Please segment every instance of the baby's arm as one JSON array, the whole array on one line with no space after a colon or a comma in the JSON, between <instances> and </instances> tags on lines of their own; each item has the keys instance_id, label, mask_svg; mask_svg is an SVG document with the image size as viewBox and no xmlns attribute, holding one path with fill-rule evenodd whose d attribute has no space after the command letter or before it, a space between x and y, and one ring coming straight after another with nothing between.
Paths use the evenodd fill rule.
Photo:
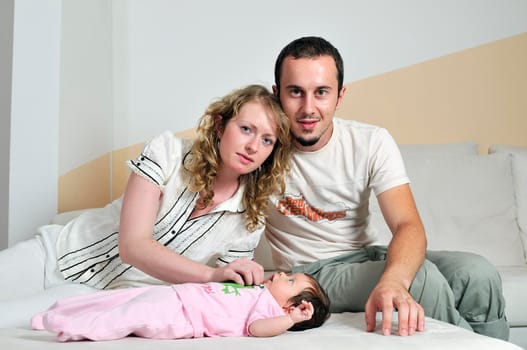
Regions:
<instances>
[{"instance_id":1,"label":"baby's arm","mask_svg":"<svg viewBox=\"0 0 527 350\"><path fill-rule=\"evenodd\" d=\"M296 306L291 306L286 309L286 315L256 320L249 325L249 332L251 336L262 337L269 337L278 335L285 332L295 324L304 321L311 319L314 309L312 304L303 300L301 305Z\"/></svg>"}]
</instances>

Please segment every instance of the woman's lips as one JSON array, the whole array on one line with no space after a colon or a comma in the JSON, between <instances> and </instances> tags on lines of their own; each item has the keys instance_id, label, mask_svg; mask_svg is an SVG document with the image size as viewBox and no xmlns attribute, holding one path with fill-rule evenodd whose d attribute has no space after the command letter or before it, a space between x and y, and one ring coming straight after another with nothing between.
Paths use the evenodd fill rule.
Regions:
<instances>
[{"instance_id":1,"label":"woman's lips","mask_svg":"<svg viewBox=\"0 0 527 350\"><path fill-rule=\"evenodd\" d=\"M245 154L238 153L239 159L240 157L240 162L245 165L249 164L253 162L252 158L249 157L244 155Z\"/></svg>"}]
</instances>

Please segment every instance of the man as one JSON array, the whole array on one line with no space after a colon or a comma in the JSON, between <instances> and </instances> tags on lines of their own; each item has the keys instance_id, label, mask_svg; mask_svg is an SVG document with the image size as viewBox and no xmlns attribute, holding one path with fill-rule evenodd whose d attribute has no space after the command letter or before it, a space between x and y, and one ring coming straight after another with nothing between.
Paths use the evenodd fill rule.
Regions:
<instances>
[{"instance_id":1,"label":"man","mask_svg":"<svg viewBox=\"0 0 527 350\"><path fill-rule=\"evenodd\" d=\"M504 313L505 303L502 294L499 274L486 259L473 254L453 252L427 252L425 232L416 208L400 153L395 142L386 130L375 126L335 118L334 114L344 98L343 73L343 62L338 50L323 38L305 37L293 41L281 50L276 62L274 90L290 120L296 150L285 196L271 200L266 234L278 269L309 273L315 276L327 291L332 303L332 312L365 311L366 329L371 332L376 328L376 311L382 311L381 331L385 335L390 335L393 318L398 320L398 334L405 336L424 329L425 315L464 327L480 333L508 340L508 327ZM374 238L368 226L368 200L373 189L385 219L393 235L389 247L372 246Z\"/></svg>"}]
</instances>

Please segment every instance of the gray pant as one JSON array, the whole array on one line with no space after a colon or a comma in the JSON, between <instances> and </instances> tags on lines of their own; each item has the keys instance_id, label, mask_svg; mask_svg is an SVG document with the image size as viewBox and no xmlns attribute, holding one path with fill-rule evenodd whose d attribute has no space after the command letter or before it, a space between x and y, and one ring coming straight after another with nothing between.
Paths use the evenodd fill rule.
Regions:
<instances>
[{"instance_id":1,"label":"gray pant","mask_svg":"<svg viewBox=\"0 0 527 350\"><path fill-rule=\"evenodd\" d=\"M509 330L505 314L505 301L502 293L501 278L493 265L483 257L472 253L445 251L427 251L426 259L416 275L410 287L410 292L413 297L424 309L426 316L460 326L488 336L508 340ZM309 264L295 267L293 272L303 272L313 275L326 290L331 299L331 312L362 312L369 296L384 270L387 247L371 246L333 258L322 260Z\"/></svg>"}]
</instances>

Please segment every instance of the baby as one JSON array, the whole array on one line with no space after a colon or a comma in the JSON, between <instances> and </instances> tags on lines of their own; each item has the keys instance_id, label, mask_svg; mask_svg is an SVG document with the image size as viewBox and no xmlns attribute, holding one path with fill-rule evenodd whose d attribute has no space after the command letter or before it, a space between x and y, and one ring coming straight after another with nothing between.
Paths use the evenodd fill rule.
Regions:
<instances>
[{"instance_id":1,"label":"baby","mask_svg":"<svg viewBox=\"0 0 527 350\"><path fill-rule=\"evenodd\" d=\"M146 338L169 339L223 336L249 336L266 337L278 335L288 330L302 330L321 326L329 316L329 299L316 280L307 274L286 274L282 272L274 274L260 286L244 286L233 283L186 283L167 286L152 286L104 291L67 298L57 302L47 310L34 316L32 320L32 327L56 333L59 341L88 340L113 340L132 335Z\"/></svg>"}]
</instances>

